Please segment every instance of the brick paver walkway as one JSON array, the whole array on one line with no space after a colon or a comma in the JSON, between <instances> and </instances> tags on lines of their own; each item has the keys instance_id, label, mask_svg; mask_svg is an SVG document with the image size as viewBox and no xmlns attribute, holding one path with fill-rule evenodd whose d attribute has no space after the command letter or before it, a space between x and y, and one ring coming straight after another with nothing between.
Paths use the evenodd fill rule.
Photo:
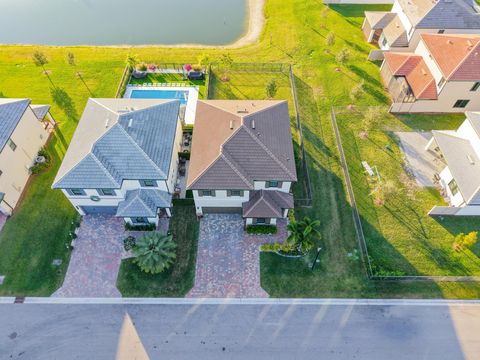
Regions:
<instances>
[{"instance_id":1,"label":"brick paver walkway","mask_svg":"<svg viewBox=\"0 0 480 360\"><path fill-rule=\"evenodd\" d=\"M117 277L122 257L126 258L122 240L131 234L138 238L144 233L134 232L125 232L123 219L105 215L88 215L83 217L65 279L62 287L53 294L54 297L122 297L116 286ZM159 226L160 230L168 229L168 220L163 220Z\"/></svg>"},{"instance_id":2,"label":"brick paver walkway","mask_svg":"<svg viewBox=\"0 0 480 360\"><path fill-rule=\"evenodd\" d=\"M242 219L240 215L230 214L208 214L201 220L196 269L195 286L186 297L233 297L240 298L251 297L256 298L269 296L261 287L260 282L259 248L262 243L284 241L286 237L286 221L280 221L278 225L279 229L278 233L272 236L248 235L244 232Z\"/></svg>"}]
</instances>

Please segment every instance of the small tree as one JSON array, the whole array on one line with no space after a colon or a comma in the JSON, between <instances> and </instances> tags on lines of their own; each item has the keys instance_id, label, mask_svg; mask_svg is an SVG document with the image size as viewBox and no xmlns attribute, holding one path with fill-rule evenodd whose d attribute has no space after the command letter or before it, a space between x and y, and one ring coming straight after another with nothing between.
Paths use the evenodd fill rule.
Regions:
<instances>
[{"instance_id":1,"label":"small tree","mask_svg":"<svg viewBox=\"0 0 480 360\"><path fill-rule=\"evenodd\" d=\"M131 70L135 68L135 65L139 62L138 60L138 56L136 55L129 54L128 56L127 54L126 63L127 65Z\"/></svg>"},{"instance_id":2,"label":"small tree","mask_svg":"<svg viewBox=\"0 0 480 360\"><path fill-rule=\"evenodd\" d=\"M72 52L68 52L67 55L67 61L70 66L74 67L76 66L75 57L73 53Z\"/></svg>"},{"instance_id":3,"label":"small tree","mask_svg":"<svg viewBox=\"0 0 480 360\"><path fill-rule=\"evenodd\" d=\"M345 64L349 60L350 56L350 50L344 47L341 50L336 56L336 61L341 65Z\"/></svg>"},{"instance_id":4,"label":"small tree","mask_svg":"<svg viewBox=\"0 0 480 360\"><path fill-rule=\"evenodd\" d=\"M277 93L278 89L276 81L273 79L271 80L270 80L266 86L266 93L268 98L274 98Z\"/></svg>"},{"instance_id":5,"label":"small tree","mask_svg":"<svg viewBox=\"0 0 480 360\"><path fill-rule=\"evenodd\" d=\"M399 190L397 185L394 181L390 180L379 182L375 189L372 191L371 195L373 196L375 205L380 207L384 205L386 201L392 198L398 194Z\"/></svg>"},{"instance_id":6,"label":"small tree","mask_svg":"<svg viewBox=\"0 0 480 360\"><path fill-rule=\"evenodd\" d=\"M356 101L364 92L364 80L362 80L362 81L353 87L350 94L350 97L352 101Z\"/></svg>"},{"instance_id":7,"label":"small tree","mask_svg":"<svg viewBox=\"0 0 480 360\"><path fill-rule=\"evenodd\" d=\"M231 57L227 52L220 57L220 63L222 67L223 73L222 77L221 78L222 81L229 81L228 72L230 69L233 63L233 59Z\"/></svg>"},{"instance_id":8,"label":"small tree","mask_svg":"<svg viewBox=\"0 0 480 360\"><path fill-rule=\"evenodd\" d=\"M336 40L336 37L334 32L329 32L326 37L326 45L330 47L334 45Z\"/></svg>"},{"instance_id":9,"label":"small tree","mask_svg":"<svg viewBox=\"0 0 480 360\"><path fill-rule=\"evenodd\" d=\"M45 64L46 66L49 62L46 56L43 52L37 50L32 54L32 59L35 65L39 67L42 67L43 71L43 72L47 77L53 87L55 87L50 77L48 72L45 68Z\"/></svg>"},{"instance_id":10,"label":"small tree","mask_svg":"<svg viewBox=\"0 0 480 360\"><path fill-rule=\"evenodd\" d=\"M198 64L204 68L204 69L210 64L211 60L209 55L205 53L202 53L197 59Z\"/></svg>"},{"instance_id":11,"label":"small tree","mask_svg":"<svg viewBox=\"0 0 480 360\"><path fill-rule=\"evenodd\" d=\"M75 57L74 53L70 52L68 52L67 55L67 63L74 68L76 68L76 64ZM75 71L75 75L79 78L84 85L87 90L92 97L93 95L93 94L86 83L82 76L81 72L77 71Z\"/></svg>"},{"instance_id":12,"label":"small tree","mask_svg":"<svg viewBox=\"0 0 480 360\"><path fill-rule=\"evenodd\" d=\"M167 235L159 233L153 232L137 240L136 245L132 250L135 257L134 262L139 266L141 270L147 273L156 274L162 272L170 267L176 257L176 245L173 239L172 235Z\"/></svg>"},{"instance_id":13,"label":"small tree","mask_svg":"<svg viewBox=\"0 0 480 360\"><path fill-rule=\"evenodd\" d=\"M364 112L361 124L362 128L362 132L361 132L360 136L365 139L369 137L369 132L377 126L380 120L384 114L383 110L379 107L371 106L372 107L368 107L366 111Z\"/></svg>"},{"instance_id":14,"label":"small tree","mask_svg":"<svg viewBox=\"0 0 480 360\"><path fill-rule=\"evenodd\" d=\"M453 246L456 251L460 251L463 247L467 247L467 248L471 247L476 244L478 237L478 232L473 231L467 234L461 233L456 236L454 241Z\"/></svg>"}]
</instances>

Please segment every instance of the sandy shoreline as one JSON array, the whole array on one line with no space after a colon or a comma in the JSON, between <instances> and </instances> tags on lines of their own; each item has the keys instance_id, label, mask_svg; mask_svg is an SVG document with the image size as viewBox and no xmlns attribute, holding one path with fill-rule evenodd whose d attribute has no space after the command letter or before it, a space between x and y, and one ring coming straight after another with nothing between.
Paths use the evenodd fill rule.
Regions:
<instances>
[{"instance_id":1,"label":"sandy shoreline","mask_svg":"<svg viewBox=\"0 0 480 360\"><path fill-rule=\"evenodd\" d=\"M157 44L135 45L126 44L122 45L53 45L20 44L0 44L0 46L35 46L58 47L83 47L118 48L146 48L150 47L173 48L186 48L223 49L229 49L238 48L256 43L261 35L265 21L264 10L265 0L248 0L248 25L247 30L241 37L231 44L223 45L212 45L193 43L195 44Z\"/></svg>"}]
</instances>

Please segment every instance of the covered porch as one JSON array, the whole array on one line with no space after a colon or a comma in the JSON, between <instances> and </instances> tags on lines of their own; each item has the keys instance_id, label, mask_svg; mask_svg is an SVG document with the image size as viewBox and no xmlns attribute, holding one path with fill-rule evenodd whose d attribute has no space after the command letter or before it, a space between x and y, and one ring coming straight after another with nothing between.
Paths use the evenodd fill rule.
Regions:
<instances>
[{"instance_id":1,"label":"covered porch","mask_svg":"<svg viewBox=\"0 0 480 360\"><path fill-rule=\"evenodd\" d=\"M288 217L288 210L294 208L294 200L292 194L274 190L258 190L250 192L250 198L248 202L243 203L242 210L242 215L245 221L245 226L277 225L277 219L283 219Z\"/></svg>"}]
</instances>

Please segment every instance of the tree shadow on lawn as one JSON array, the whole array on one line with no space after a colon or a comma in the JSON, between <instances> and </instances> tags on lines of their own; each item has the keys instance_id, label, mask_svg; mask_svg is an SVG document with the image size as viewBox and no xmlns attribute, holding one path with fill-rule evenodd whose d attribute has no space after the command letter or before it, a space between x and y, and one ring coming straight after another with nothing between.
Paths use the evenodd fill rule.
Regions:
<instances>
[{"instance_id":1,"label":"tree shadow on lawn","mask_svg":"<svg viewBox=\"0 0 480 360\"><path fill-rule=\"evenodd\" d=\"M68 119L78 123L78 114L76 110L75 105L72 99L64 89L56 87L57 88L51 88L51 96L54 103L64 112Z\"/></svg>"},{"instance_id":2,"label":"tree shadow on lawn","mask_svg":"<svg viewBox=\"0 0 480 360\"><path fill-rule=\"evenodd\" d=\"M358 76L361 79L365 79L366 81L364 84L365 89L365 93L366 93L372 96L380 103L385 105L389 103L389 98L385 92L378 90L384 88L382 83L377 79L373 77L362 69L354 65L348 65L348 69Z\"/></svg>"}]
</instances>

